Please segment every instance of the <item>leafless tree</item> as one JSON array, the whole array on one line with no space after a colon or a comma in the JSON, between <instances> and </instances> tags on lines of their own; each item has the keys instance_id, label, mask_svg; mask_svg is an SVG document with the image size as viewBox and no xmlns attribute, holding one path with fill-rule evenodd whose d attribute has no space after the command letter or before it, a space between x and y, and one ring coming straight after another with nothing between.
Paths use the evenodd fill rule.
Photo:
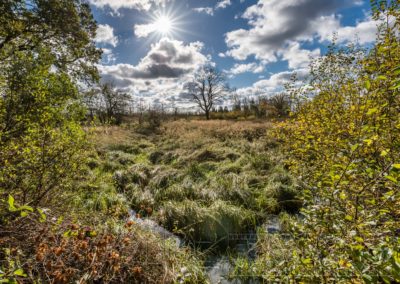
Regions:
<instances>
[{"instance_id":1,"label":"leafless tree","mask_svg":"<svg viewBox=\"0 0 400 284\"><path fill-rule=\"evenodd\" d=\"M101 85L100 88L103 102L105 110L105 118L108 123L112 122L118 124L121 122L122 115L126 112L126 108L128 105L128 101L130 100L130 96L126 93L123 92L115 87L114 83L110 82Z\"/></svg>"},{"instance_id":2,"label":"leafless tree","mask_svg":"<svg viewBox=\"0 0 400 284\"><path fill-rule=\"evenodd\" d=\"M211 66L206 66L195 74L193 81L185 85L185 87L189 94L191 95L192 99L204 113L207 120L210 118L210 113L212 109L216 103L222 100L227 93L229 89L228 85L226 83L226 79L223 73L219 71L215 68Z\"/></svg>"},{"instance_id":3,"label":"leafless tree","mask_svg":"<svg viewBox=\"0 0 400 284\"><path fill-rule=\"evenodd\" d=\"M288 115L290 110L290 103L288 95L287 95L284 93L279 93L281 94L277 94L271 97L268 102L274 108L276 112L279 117L284 117Z\"/></svg>"}]
</instances>

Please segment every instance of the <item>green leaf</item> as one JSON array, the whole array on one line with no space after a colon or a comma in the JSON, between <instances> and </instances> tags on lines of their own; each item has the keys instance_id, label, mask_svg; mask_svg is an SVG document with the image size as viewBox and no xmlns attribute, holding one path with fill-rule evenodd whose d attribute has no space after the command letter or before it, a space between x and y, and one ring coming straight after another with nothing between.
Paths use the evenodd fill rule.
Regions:
<instances>
[{"instance_id":1,"label":"green leaf","mask_svg":"<svg viewBox=\"0 0 400 284\"><path fill-rule=\"evenodd\" d=\"M303 264L307 264L305 265L311 264L312 260L309 258L305 258L307 259L303 259L301 260Z\"/></svg>"},{"instance_id":2,"label":"green leaf","mask_svg":"<svg viewBox=\"0 0 400 284\"><path fill-rule=\"evenodd\" d=\"M397 179L390 175L386 175L385 178L395 183L397 183Z\"/></svg>"},{"instance_id":3,"label":"green leaf","mask_svg":"<svg viewBox=\"0 0 400 284\"><path fill-rule=\"evenodd\" d=\"M13 212L17 211L17 209L14 205L14 201L15 201L13 197L14 196L9 195L8 199L9 211Z\"/></svg>"},{"instance_id":4,"label":"green leaf","mask_svg":"<svg viewBox=\"0 0 400 284\"><path fill-rule=\"evenodd\" d=\"M378 109L376 108L372 108L368 110L367 115L370 116L378 112Z\"/></svg>"},{"instance_id":5,"label":"green leaf","mask_svg":"<svg viewBox=\"0 0 400 284\"><path fill-rule=\"evenodd\" d=\"M393 168L398 169L400 169L400 164L393 164Z\"/></svg>"},{"instance_id":6,"label":"green leaf","mask_svg":"<svg viewBox=\"0 0 400 284\"><path fill-rule=\"evenodd\" d=\"M19 268L20 269L15 270L13 274L17 276L26 277L28 276L24 273L23 269Z\"/></svg>"},{"instance_id":7,"label":"green leaf","mask_svg":"<svg viewBox=\"0 0 400 284\"><path fill-rule=\"evenodd\" d=\"M18 207L19 212L20 211L24 211L23 210L32 212L35 210L30 206L25 205Z\"/></svg>"},{"instance_id":8,"label":"green leaf","mask_svg":"<svg viewBox=\"0 0 400 284\"><path fill-rule=\"evenodd\" d=\"M353 219L353 217L349 215L346 215L345 218L345 220L350 221L354 220Z\"/></svg>"},{"instance_id":9,"label":"green leaf","mask_svg":"<svg viewBox=\"0 0 400 284\"><path fill-rule=\"evenodd\" d=\"M359 144L356 144L351 146L351 150L353 153L356 149L357 151L357 149L359 146Z\"/></svg>"},{"instance_id":10,"label":"green leaf","mask_svg":"<svg viewBox=\"0 0 400 284\"><path fill-rule=\"evenodd\" d=\"M400 80L399 82L396 82L396 84L388 89L392 90L399 89L400 87Z\"/></svg>"},{"instance_id":11,"label":"green leaf","mask_svg":"<svg viewBox=\"0 0 400 284\"><path fill-rule=\"evenodd\" d=\"M39 208L37 208L38 213L39 211L40 217L39 221L42 223L45 221L46 221L47 217L43 210Z\"/></svg>"},{"instance_id":12,"label":"green leaf","mask_svg":"<svg viewBox=\"0 0 400 284\"><path fill-rule=\"evenodd\" d=\"M365 88L368 90L370 90L371 84L372 83L368 80L366 80L365 83Z\"/></svg>"}]
</instances>

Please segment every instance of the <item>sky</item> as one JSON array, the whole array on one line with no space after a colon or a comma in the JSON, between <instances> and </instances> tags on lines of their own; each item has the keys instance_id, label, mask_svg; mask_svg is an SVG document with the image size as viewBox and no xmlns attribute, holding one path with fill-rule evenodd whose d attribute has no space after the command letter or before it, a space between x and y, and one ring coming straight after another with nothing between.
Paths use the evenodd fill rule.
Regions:
<instances>
[{"instance_id":1,"label":"sky","mask_svg":"<svg viewBox=\"0 0 400 284\"><path fill-rule=\"evenodd\" d=\"M376 30L376 22L371 18L369 0L164 0L89 0L94 16L98 23L97 35L95 39L97 46L103 49L103 57L98 67L103 82L112 81L118 88L131 94L134 100L153 105L163 104L166 108L194 109L195 105L191 101L184 87L202 66L213 65L225 74L229 85L235 88L238 95L242 97L270 96L282 90L283 86L294 71L300 79L307 77L309 63L312 58L323 56L332 37L336 34L338 44L346 44L356 41L361 45L367 45L374 42Z\"/></svg>"}]
</instances>

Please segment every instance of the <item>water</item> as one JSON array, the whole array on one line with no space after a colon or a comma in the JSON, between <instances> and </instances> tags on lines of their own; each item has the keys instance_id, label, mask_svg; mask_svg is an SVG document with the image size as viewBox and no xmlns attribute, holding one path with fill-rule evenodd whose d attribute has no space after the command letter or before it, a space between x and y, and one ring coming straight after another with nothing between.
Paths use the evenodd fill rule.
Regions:
<instances>
[{"instance_id":1,"label":"water","mask_svg":"<svg viewBox=\"0 0 400 284\"><path fill-rule=\"evenodd\" d=\"M205 261L205 269L211 284L256 284L263 283L259 280L246 277L234 279L229 279L229 275L232 269L234 268L230 261L229 256L230 252L226 251L208 255ZM232 240L236 244L229 250L237 256L245 257L250 260L253 260L256 256L256 247L255 247L257 240L256 233L252 231L245 234L232 235ZM130 220L134 221L142 227L159 235L164 239L170 239L175 241L178 248L184 245L184 241L155 222L149 219L145 219L137 218L135 210L130 210ZM279 233L281 229L278 216L272 215L268 217L268 221L261 226L265 231L271 234Z\"/></svg>"},{"instance_id":2,"label":"water","mask_svg":"<svg viewBox=\"0 0 400 284\"><path fill-rule=\"evenodd\" d=\"M174 234L170 232L152 220L145 218L144 219L136 217L136 213L134 210L130 210L129 215L130 213L130 215L129 219L133 221L140 226L145 229L155 233L162 237L164 240L170 239L175 241L177 247L181 247L184 243L183 240Z\"/></svg>"}]
</instances>

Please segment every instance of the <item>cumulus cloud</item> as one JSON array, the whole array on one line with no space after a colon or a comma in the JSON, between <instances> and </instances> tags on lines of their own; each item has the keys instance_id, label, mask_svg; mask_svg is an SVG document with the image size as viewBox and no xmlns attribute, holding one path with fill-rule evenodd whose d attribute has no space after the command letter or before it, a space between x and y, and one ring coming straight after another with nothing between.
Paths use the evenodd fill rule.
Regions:
<instances>
[{"instance_id":1,"label":"cumulus cloud","mask_svg":"<svg viewBox=\"0 0 400 284\"><path fill-rule=\"evenodd\" d=\"M153 5L163 6L167 2L170 0L88 0L90 1L88 2L97 7L102 8L108 7L115 11L117 11L122 8L137 9L135 10L149 11Z\"/></svg>"},{"instance_id":2,"label":"cumulus cloud","mask_svg":"<svg viewBox=\"0 0 400 284\"><path fill-rule=\"evenodd\" d=\"M231 1L232 0L222 0L216 3L215 7L203 7L193 8L193 11L200 13L204 13L209 15L212 16L214 15L215 10L224 9L232 4Z\"/></svg>"},{"instance_id":3,"label":"cumulus cloud","mask_svg":"<svg viewBox=\"0 0 400 284\"><path fill-rule=\"evenodd\" d=\"M128 64L119 64L111 66L104 66L102 71L118 77L134 79L143 79L172 78L178 78L204 64L208 61L207 57L200 52L203 47L203 43L196 42L185 45L180 41L163 38L157 43L152 45L148 54L135 66Z\"/></svg>"},{"instance_id":4,"label":"cumulus cloud","mask_svg":"<svg viewBox=\"0 0 400 284\"><path fill-rule=\"evenodd\" d=\"M252 63L244 64L240 64L236 63L227 73L231 75L236 75L249 72L254 73L260 73L264 71L265 68L266 67L261 64Z\"/></svg>"},{"instance_id":5,"label":"cumulus cloud","mask_svg":"<svg viewBox=\"0 0 400 284\"><path fill-rule=\"evenodd\" d=\"M215 9L223 9L231 5L231 0L222 0L220 1L216 4Z\"/></svg>"},{"instance_id":6,"label":"cumulus cloud","mask_svg":"<svg viewBox=\"0 0 400 284\"><path fill-rule=\"evenodd\" d=\"M251 56L268 63L277 61L280 59L288 60L289 68L295 69L303 67L307 64L309 56L316 56L320 53L318 49L310 51L301 48L300 43L307 41L311 42L317 39L322 40L330 39L335 31L338 33L338 39L344 42L350 40L354 39L354 33L359 32L361 43L368 42L372 39L373 27L373 23L369 20L359 23L354 27L341 27L339 18L335 14L337 9L353 5L358 5L357 0L333 0L329 1L313 0L303 0L299 1L287 0L258 0L258 3L247 8L242 17L247 20L250 27L247 29L239 29L227 33L225 39L228 49L226 54L238 60L244 60Z\"/></svg>"},{"instance_id":7,"label":"cumulus cloud","mask_svg":"<svg viewBox=\"0 0 400 284\"><path fill-rule=\"evenodd\" d=\"M97 29L96 36L94 40L98 43L102 43L111 45L114 47L116 47L118 43L118 39L114 34L114 29L110 26L106 24L104 25L100 24Z\"/></svg>"},{"instance_id":8,"label":"cumulus cloud","mask_svg":"<svg viewBox=\"0 0 400 284\"><path fill-rule=\"evenodd\" d=\"M186 82L198 68L206 64L210 64L210 58L202 53L203 44L200 42L196 42L185 44L183 42L166 38L164 38L152 45L146 56L142 58L137 65L126 64L100 65L99 70L103 81L113 81L117 87L130 93L136 98L142 98L148 103L154 102L155 98L164 103L170 102L183 107L188 102L183 100L179 95L182 91L183 82Z\"/></svg>"},{"instance_id":9,"label":"cumulus cloud","mask_svg":"<svg viewBox=\"0 0 400 284\"><path fill-rule=\"evenodd\" d=\"M362 21L357 22L355 26L341 26L338 18L332 15L328 17L324 17L323 21L325 22L324 26L320 26L316 27L319 37L321 41L328 41L332 39L333 32L335 33L337 38L337 43L343 43L356 40L361 44L371 43L375 41L377 29L378 22L374 20L370 17L368 17Z\"/></svg>"},{"instance_id":10,"label":"cumulus cloud","mask_svg":"<svg viewBox=\"0 0 400 284\"><path fill-rule=\"evenodd\" d=\"M300 48L300 44L297 42L290 42L287 47L280 51L279 52L279 53L283 60L287 60L288 62L288 67L291 69L295 69L304 68L308 66L312 58L320 57L321 53L319 48L312 50L302 49Z\"/></svg>"},{"instance_id":11,"label":"cumulus cloud","mask_svg":"<svg viewBox=\"0 0 400 284\"><path fill-rule=\"evenodd\" d=\"M102 48L103 53L102 55L103 59L103 63L107 64L111 64L115 62L116 59L111 49L107 48Z\"/></svg>"},{"instance_id":12,"label":"cumulus cloud","mask_svg":"<svg viewBox=\"0 0 400 284\"><path fill-rule=\"evenodd\" d=\"M237 92L240 96L244 97L261 96L271 96L283 90L283 86L290 81L292 76L296 73L298 81L300 82L305 80L309 73L309 70L306 68L302 68L292 71L286 71L277 73L270 76L270 78L257 81L252 86L238 89Z\"/></svg>"},{"instance_id":13,"label":"cumulus cloud","mask_svg":"<svg viewBox=\"0 0 400 284\"><path fill-rule=\"evenodd\" d=\"M149 23L151 24L138 24L134 25L134 34L139 38L143 38L148 37L149 33L150 34L157 30L157 25L153 23Z\"/></svg>"},{"instance_id":14,"label":"cumulus cloud","mask_svg":"<svg viewBox=\"0 0 400 284\"><path fill-rule=\"evenodd\" d=\"M199 7L197 8L193 8L193 11L200 13L204 13L212 16L214 15L214 9L211 7Z\"/></svg>"}]
</instances>

